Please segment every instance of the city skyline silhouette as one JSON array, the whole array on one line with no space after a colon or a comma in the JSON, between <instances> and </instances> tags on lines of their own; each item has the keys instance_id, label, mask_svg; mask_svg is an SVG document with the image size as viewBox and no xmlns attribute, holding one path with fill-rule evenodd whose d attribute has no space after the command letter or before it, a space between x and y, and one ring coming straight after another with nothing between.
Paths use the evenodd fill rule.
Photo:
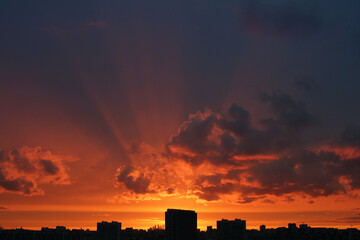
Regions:
<instances>
[{"instance_id":1,"label":"city skyline silhouette","mask_svg":"<svg viewBox=\"0 0 360 240\"><path fill-rule=\"evenodd\" d=\"M42 227L40 231L36 230L29 230L21 228L13 229L0 229L0 236L2 240L11 240L15 239L28 240L43 240L52 239L67 240L71 239L86 240L131 240L135 239L140 240L150 239L155 240L178 240L182 239L195 240L263 240L267 239L282 240L300 240L313 239L336 240L355 240L360 239L360 231L355 228L340 229L334 228L314 228L304 223L298 225L295 223L288 223L287 227L269 228L264 225L259 226L259 229L246 229L246 220L236 219L232 220L226 219L217 220L216 229L212 226L207 226L206 232L197 228L197 213L191 210L175 209L167 209L164 215L165 219L165 228L159 226L155 226L146 230L129 227L122 229L122 223L117 221L104 221L98 222L96 231L92 231L88 229L68 229L64 226L57 226L54 228Z\"/></svg>"}]
</instances>

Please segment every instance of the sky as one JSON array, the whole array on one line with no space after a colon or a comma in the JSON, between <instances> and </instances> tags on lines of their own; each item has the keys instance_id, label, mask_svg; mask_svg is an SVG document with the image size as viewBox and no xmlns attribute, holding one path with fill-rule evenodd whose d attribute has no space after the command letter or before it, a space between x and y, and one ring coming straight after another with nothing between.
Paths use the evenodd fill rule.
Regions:
<instances>
[{"instance_id":1,"label":"sky","mask_svg":"<svg viewBox=\"0 0 360 240\"><path fill-rule=\"evenodd\" d=\"M124 227L146 228L164 224L164 213L167 208L191 209L198 212L198 226L203 229L223 218L247 220L247 228L257 228L262 224L272 227L285 226L288 222L307 223L311 226L342 227L360 227L360 93L360 1L240 0L110 1L14 1L6 0L0 2L0 113L0 226L7 228L21 227L34 229L64 225L70 228L96 228L96 221L121 221Z\"/></svg>"}]
</instances>

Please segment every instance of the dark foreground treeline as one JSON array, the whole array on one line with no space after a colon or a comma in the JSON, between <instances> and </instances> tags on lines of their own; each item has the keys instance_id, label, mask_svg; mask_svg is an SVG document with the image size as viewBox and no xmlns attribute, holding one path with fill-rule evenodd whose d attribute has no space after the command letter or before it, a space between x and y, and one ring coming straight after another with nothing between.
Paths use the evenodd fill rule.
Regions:
<instances>
[{"instance_id":1,"label":"dark foreground treeline","mask_svg":"<svg viewBox=\"0 0 360 240\"><path fill-rule=\"evenodd\" d=\"M165 230L137 230L130 228L121 231L121 236L119 237L108 234L105 236L101 236L95 231L93 231L78 229L69 230L64 227L57 227L56 229L44 228L40 231L20 229L4 229L0 230L0 240L166 240ZM209 229L206 231L198 231L198 240L360 240L360 231L356 229L315 228L298 229L300 228L292 229L282 227L284 228L270 229L264 229L260 231L256 230L246 230L246 239L235 238L230 235L226 236L218 236L216 229ZM191 239L183 239L186 240L193 240Z\"/></svg>"}]
</instances>

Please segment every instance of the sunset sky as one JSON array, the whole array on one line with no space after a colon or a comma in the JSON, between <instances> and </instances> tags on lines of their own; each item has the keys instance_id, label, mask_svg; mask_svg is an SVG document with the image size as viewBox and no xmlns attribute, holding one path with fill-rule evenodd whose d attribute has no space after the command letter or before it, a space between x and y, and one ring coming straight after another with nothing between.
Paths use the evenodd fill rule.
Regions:
<instances>
[{"instance_id":1,"label":"sunset sky","mask_svg":"<svg viewBox=\"0 0 360 240\"><path fill-rule=\"evenodd\" d=\"M97 1L89 0L67 1L4 1L0 2L0 213L0 226L7 228L21 227L33 229L63 225L70 228L96 228L96 221L121 221L124 227L145 228L164 223L164 213L167 208L191 209L198 212L198 225L202 230L208 225L216 226L216 220L240 218L247 220L247 228L257 228L262 224L272 227L285 226L288 222L307 223L311 226L360 227L360 1L246 0L179 0Z\"/></svg>"}]
</instances>

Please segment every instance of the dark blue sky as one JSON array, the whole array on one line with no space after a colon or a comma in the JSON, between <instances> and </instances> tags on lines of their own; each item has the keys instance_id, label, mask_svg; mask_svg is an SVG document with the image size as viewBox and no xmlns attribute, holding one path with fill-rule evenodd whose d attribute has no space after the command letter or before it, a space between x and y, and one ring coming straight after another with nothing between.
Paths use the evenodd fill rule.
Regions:
<instances>
[{"instance_id":1,"label":"dark blue sky","mask_svg":"<svg viewBox=\"0 0 360 240\"><path fill-rule=\"evenodd\" d=\"M23 98L20 90L30 85L37 88L39 92L36 97L47 99L46 92L56 101L68 101L72 109L75 101L80 107L87 102L82 81L91 82L96 88L100 95L115 91L121 95L124 89L112 87L112 83L127 81L120 75L124 72L118 62L120 57L134 68L136 64L148 65L155 72L152 80L160 93L168 91L164 82L179 81L182 88L178 89L184 109L184 115L207 106L214 108L222 107L226 101L241 102L256 96L259 91L281 90L304 94L295 89L294 81L315 81L317 88L312 90L311 95L301 96L304 101L332 120L337 115L336 121L347 119L353 123L360 119L353 106L360 100L357 92L359 88L360 32L359 1L350 1L343 3L332 1L305 2L301 1L210 1L101 1L34 1L2 1L1 6L1 79L4 91ZM80 67L93 78L80 81L77 72ZM142 88L149 79L139 77L134 87ZM169 65L169 58L173 58L173 70ZM161 75L166 75L165 79L161 79Z\"/></svg>"}]
</instances>

